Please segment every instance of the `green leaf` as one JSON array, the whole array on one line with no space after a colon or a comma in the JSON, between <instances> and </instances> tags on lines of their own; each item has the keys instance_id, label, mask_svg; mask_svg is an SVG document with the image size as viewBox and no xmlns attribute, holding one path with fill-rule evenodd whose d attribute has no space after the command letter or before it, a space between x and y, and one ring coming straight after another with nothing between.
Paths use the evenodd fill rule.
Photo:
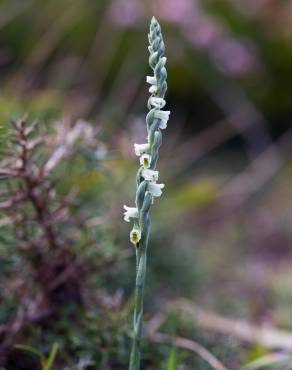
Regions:
<instances>
[{"instance_id":1,"label":"green leaf","mask_svg":"<svg viewBox=\"0 0 292 370\"><path fill-rule=\"evenodd\" d=\"M177 370L177 351L176 347L173 347L169 355L167 366L167 370Z\"/></svg>"},{"instance_id":2,"label":"green leaf","mask_svg":"<svg viewBox=\"0 0 292 370\"><path fill-rule=\"evenodd\" d=\"M52 349L48 358L45 362L44 367L43 365L43 370L51 370L57 354L59 348L57 344L55 343L54 342Z\"/></svg>"},{"instance_id":3,"label":"green leaf","mask_svg":"<svg viewBox=\"0 0 292 370\"><path fill-rule=\"evenodd\" d=\"M14 347L18 349L22 350L31 354L40 359L40 360L44 358L43 354L41 352L34 348L28 345L16 344Z\"/></svg>"}]
</instances>

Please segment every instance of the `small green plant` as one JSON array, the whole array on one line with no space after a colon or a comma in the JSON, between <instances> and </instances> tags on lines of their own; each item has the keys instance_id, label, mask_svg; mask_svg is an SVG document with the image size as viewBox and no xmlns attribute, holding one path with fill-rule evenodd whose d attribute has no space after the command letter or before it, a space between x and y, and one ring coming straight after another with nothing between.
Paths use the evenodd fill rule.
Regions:
<instances>
[{"instance_id":1,"label":"small green plant","mask_svg":"<svg viewBox=\"0 0 292 370\"><path fill-rule=\"evenodd\" d=\"M146 272L147 253L147 249L150 231L150 209L155 197L161 196L164 184L157 184L159 172L155 170L158 158L158 154L159 148L162 142L162 135L161 130L166 128L170 112L161 109L166 105L164 98L167 88L167 72L165 67L166 61L166 56L164 58L165 48L160 26L157 20L153 17L151 21L149 36L149 64L155 74L147 77L146 81L151 85L149 91L151 95L147 104L149 111L146 118L147 128L147 142L144 144L135 144L134 146L136 155L139 156L140 164L136 179L137 185L135 207L130 207L124 206L125 209L124 218L128 223L132 217L134 224L130 234L130 240L135 245L136 253L136 279L133 326L133 339L129 370L140 370L140 360L143 314L143 296Z\"/></svg>"},{"instance_id":2,"label":"small green plant","mask_svg":"<svg viewBox=\"0 0 292 370\"><path fill-rule=\"evenodd\" d=\"M169 357L167 363L167 370L177 370L177 351L176 347L173 347L170 352Z\"/></svg>"},{"instance_id":3,"label":"small green plant","mask_svg":"<svg viewBox=\"0 0 292 370\"><path fill-rule=\"evenodd\" d=\"M54 343L48 357L44 356L43 353L34 348L30 346L18 344L19 345L15 345L15 348L22 350L31 354L37 358L39 360L41 367L42 370L52 370L54 362L56 358L59 349L58 344Z\"/></svg>"}]
</instances>

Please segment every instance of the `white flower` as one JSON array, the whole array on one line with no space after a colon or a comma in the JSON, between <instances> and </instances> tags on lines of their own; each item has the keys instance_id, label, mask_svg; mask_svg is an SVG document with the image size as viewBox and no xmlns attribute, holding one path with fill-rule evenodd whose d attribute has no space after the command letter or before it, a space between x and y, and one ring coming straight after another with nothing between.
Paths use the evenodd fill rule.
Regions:
<instances>
[{"instance_id":1,"label":"white flower","mask_svg":"<svg viewBox=\"0 0 292 370\"><path fill-rule=\"evenodd\" d=\"M159 180L158 179L159 172L154 170L148 169L144 169L142 172L142 177L147 181L155 182Z\"/></svg>"},{"instance_id":2,"label":"white flower","mask_svg":"<svg viewBox=\"0 0 292 370\"><path fill-rule=\"evenodd\" d=\"M136 245L141 239L141 232L140 228L136 227L135 227L131 230L130 235L130 241L134 244Z\"/></svg>"},{"instance_id":3,"label":"white flower","mask_svg":"<svg viewBox=\"0 0 292 370\"><path fill-rule=\"evenodd\" d=\"M124 206L125 211L124 214L124 220L127 222L131 221L130 220L130 218L138 218L139 215L138 210L136 207L129 207L125 205Z\"/></svg>"},{"instance_id":4,"label":"white flower","mask_svg":"<svg viewBox=\"0 0 292 370\"><path fill-rule=\"evenodd\" d=\"M153 107L161 109L162 108L165 106L166 102L163 98L155 97L150 97L149 102L150 100L150 103Z\"/></svg>"},{"instance_id":5,"label":"white flower","mask_svg":"<svg viewBox=\"0 0 292 370\"><path fill-rule=\"evenodd\" d=\"M151 94L156 93L158 89L156 85L152 85L149 89L149 91Z\"/></svg>"},{"instance_id":6,"label":"white flower","mask_svg":"<svg viewBox=\"0 0 292 370\"><path fill-rule=\"evenodd\" d=\"M149 182L148 186L148 190L152 195L152 196L156 197L160 197L162 193L162 189L163 189L165 185L163 184L158 184L151 182Z\"/></svg>"},{"instance_id":7,"label":"white flower","mask_svg":"<svg viewBox=\"0 0 292 370\"><path fill-rule=\"evenodd\" d=\"M149 143L144 143L146 144L134 144L134 146L135 154L138 156L142 156L140 155L148 151L150 147Z\"/></svg>"},{"instance_id":8,"label":"white flower","mask_svg":"<svg viewBox=\"0 0 292 370\"><path fill-rule=\"evenodd\" d=\"M170 111L155 111L154 113L154 117L161 120L159 127L161 129L165 129L167 127L167 123L169 119Z\"/></svg>"},{"instance_id":9,"label":"white flower","mask_svg":"<svg viewBox=\"0 0 292 370\"><path fill-rule=\"evenodd\" d=\"M155 76L146 76L146 82L152 85L157 85L157 81Z\"/></svg>"},{"instance_id":10,"label":"white flower","mask_svg":"<svg viewBox=\"0 0 292 370\"><path fill-rule=\"evenodd\" d=\"M149 89L149 91L151 94L156 93L158 88L157 85L157 81L155 76L147 76L146 79L147 83L148 83L152 86Z\"/></svg>"},{"instance_id":11,"label":"white flower","mask_svg":"<svg viewBox=\"0 0 292 370\"><path fill-rule=\"evenodd\" d=\"M150 167L151 161L151 156L148 154L142 154L140 158L140 163L143 167L147 169L148 168Z\"/></svg>"}]
</instances>

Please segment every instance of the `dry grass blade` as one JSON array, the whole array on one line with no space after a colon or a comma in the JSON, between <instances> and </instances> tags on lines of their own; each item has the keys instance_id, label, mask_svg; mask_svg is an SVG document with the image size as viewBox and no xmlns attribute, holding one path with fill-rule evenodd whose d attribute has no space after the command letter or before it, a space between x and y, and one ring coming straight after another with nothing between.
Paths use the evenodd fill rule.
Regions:
<instances>
[{"instance_id":1,"label":"dry grass blade","mask_svg":"<svg viewBox=\"0 0 292 370\"><path fill-rule=\"evenodd\" d=\"M240 320L234 320L215 314L206 312L191 302L182 299L175 302L175 307L193 318L196 324L206 329L208 329L231 335L241 340L251 343L256 343L268 348L286 350L292 352L292 332L259 326Z\"/></svg>"},{"instance_id":2,"label":"dry grass blade","mask_svg":"<svg viewBox=\"0 0 292 370\"><path fill-rule=\"evenodd\" d=\"M43 171L45 176L48 176L60 163L63 159L68 157L71 153L77 141L81 139L86 140L90 145L90 141L92 141L96 133L88 123L84 121L78 121L72 128L69 121L64 120L64 121L59 123L59 128L58 126L59 133L58 137L53 139L56 140L58 145L55 147L53 152L50 157L47 161L44 167Z\"/></svg>"},{"instance_id":3,"label":"dry grass blade","mask_svg":"<svg viewBox=\"0 0 292 370\"><path fill-rule=\"evenodd\" d=\"M195 353L207 362L213 369L218 370L228 370L216 357L205 348L198 343L192 340L186 338L180 337L173 337L169 335L160 333L152 333L150 337L149 337L152 342L159 343L164 343L171 344L179 348L187 350Z\"/></svg>"}]
</instances>

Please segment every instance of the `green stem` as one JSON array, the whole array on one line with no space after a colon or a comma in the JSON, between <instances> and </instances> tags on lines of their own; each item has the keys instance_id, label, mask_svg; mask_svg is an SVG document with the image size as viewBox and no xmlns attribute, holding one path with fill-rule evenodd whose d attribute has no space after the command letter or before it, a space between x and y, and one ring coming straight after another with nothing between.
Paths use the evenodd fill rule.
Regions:
<instances>
[{"instance_id":1,"label":"green stem","mask_svg":"<svg viewBox=\"0 0 292 370\"><path fill-rule=\"evenodd\" d=\"M136 248L136 281L135 294L134 309L133 332L133 337L132 348L130 357L130 361L129 370L140 370L141 345L142 335L143 311L144 289L146 274L147 250L147 246L139 244Z\"/></svg>"}]
</instances>

